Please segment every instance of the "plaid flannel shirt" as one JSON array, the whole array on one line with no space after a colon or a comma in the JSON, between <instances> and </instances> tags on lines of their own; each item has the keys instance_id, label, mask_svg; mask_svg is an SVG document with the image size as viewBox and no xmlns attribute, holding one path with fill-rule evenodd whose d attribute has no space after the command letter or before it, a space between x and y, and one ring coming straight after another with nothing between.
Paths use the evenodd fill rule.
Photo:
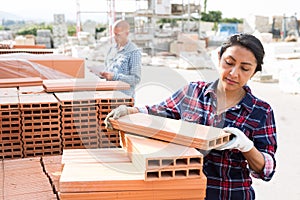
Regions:
<instances>
[{"instance_id":1,"label":"plaid flannel shirt","mask_svg":"<svg viewBox=\"0 0 300 200\"><path fill-rule=\"evenodd\" d=\"M243 86L246 91L246 96L235 106L218 115L216 112L216 96L215 91L218 80L212 83L200 82L192 82L172 95L172 96L159 104L145 107L146 108L139 108L141 112L145 112L150 114L162 116L175 119L179 119L197 123L221 128L229 126L238 128L246 134L249 139L253 141L255 146L263 155L265 159L265 165L263 170L259 175L249 168L246 160L240 151L235 149L222 151L212 150L205 156L203 169L207 179L207 184L206 199L216 200L218 199L222 200L235 199L239 200L246 199L255 199L255 194L253 188L251 187L252 181L250 174L254 177L267 181L271 179L275 171L276 161L274 155L277 148L276 129L273 111L269 104L255 97L248 86Z\"/></svg>"}]
</instances>

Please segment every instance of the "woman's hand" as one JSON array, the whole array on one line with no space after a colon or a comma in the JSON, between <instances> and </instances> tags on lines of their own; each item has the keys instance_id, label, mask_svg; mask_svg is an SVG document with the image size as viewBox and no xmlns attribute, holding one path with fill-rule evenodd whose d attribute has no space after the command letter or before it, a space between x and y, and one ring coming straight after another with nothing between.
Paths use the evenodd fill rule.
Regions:
<instances>
[{"instance_id":1,"label":"woman's hand","mask_svg":"<svg viewBox=\"0 0 300 200\"><path fill-rule=\"evenodd\" d=\"M225 144L221 146L216 148L218 150L233 149L237 149L241 151L242 152L246 152L250 151L253 147L254 145L252 141L241 131L237 128L231 127L227 127L223 129L226 132L230 133L234 135L234 137L232 140Z\"/></svg>"},{"instance_id":2,"label":"woman's hand","mask_svg":"<svg viewBox=\"0 0 300 200\"><path fill-rule=\"evenodd\" d=\"M129 107L125 105L120 105L120 106L112 110L106 117L104 121L105 127L111 129L113 129L112 126L109 121L109 118L117 119L123 116L130 114L137 113L138 111L138 109L133 107Z\"/></svg>"}]
</instances>

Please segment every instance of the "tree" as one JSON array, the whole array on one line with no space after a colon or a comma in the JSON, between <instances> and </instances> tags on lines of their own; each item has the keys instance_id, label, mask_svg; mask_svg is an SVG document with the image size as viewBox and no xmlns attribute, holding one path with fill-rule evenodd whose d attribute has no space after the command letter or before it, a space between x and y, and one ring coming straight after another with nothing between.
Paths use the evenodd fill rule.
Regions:
<instances>
[{"instance_id":1,"label":"tree","mask_svg":"<svg viewBox=\"0 0 300 200\"><path fill-rule=\"evenodd\" d=\"M207 4L207 0L204 0L204 13L206 13Z\"/></svg>"},{"instance_id":2,"label":"tree","mask_svg":"<svg viewBox=\"0 0 300 200\"><path fill-rule=\"evenodd\" d=\"M213 22L220 22L222 19L222 12L220 11L210 11L207 13L202 12L201 15L201 19L202 21Z\"/></svg>"},{"instance_id":3,"label":"tree","mask_svg":"<svg viewBox=\"0 0 300 200\"><path fill-rule=\"evenodd\" d=\"M231 18L224 18L223 17L222 22L229 23L243 23L243 19Z\"/></svg>"},{"instance_id":4,"label":"tree","mask_svg":"<svg viewBox=\"0 0 300 200\"><path fill-rule=\"evenodd\" d=\"M19 29L16 34L19 35L35 35L36 37L37 33L37 30L42 29L50 29L48 30L52 31L52 26L50 25L45 25L45 23L40 23L42 24L36 24L38 25L35 24L31 26L22 28L23 29Z\"/></svg>"}]
</instances>

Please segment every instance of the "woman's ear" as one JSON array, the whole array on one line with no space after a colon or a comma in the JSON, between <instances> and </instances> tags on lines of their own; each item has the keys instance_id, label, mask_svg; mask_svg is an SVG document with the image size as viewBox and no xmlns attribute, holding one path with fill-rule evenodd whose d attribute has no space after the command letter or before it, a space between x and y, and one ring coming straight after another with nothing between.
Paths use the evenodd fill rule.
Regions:
<instances>
[{"instance_id":1,"label":"woman's ear","mask_svg":"<svg viewBox=\"0 0 300 200\"><path fill-rule=\"evenodd\" d=\"M218 51L218 64L220 64L221 58L221 53L222 52Z\"/></svg>"}]
</instances>

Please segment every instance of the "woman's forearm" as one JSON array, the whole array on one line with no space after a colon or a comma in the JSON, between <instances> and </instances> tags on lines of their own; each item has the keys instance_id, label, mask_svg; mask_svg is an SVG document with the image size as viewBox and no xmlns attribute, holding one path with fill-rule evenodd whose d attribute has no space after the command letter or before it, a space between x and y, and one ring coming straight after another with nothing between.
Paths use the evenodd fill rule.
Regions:
<instances>
[{"instance_id":1,"label":"woman's forearm","mask_svg":"<svg viewBox=\"0 0 300 200\"><path fill-rule=\"evenodd\" d=\"M265 160L263 154L254 147L249 151L243 153L244 156L247 160L250 168L256 172L256 173L260 173L264 168L265 164Z\"/></svg>"}]
</instances>

